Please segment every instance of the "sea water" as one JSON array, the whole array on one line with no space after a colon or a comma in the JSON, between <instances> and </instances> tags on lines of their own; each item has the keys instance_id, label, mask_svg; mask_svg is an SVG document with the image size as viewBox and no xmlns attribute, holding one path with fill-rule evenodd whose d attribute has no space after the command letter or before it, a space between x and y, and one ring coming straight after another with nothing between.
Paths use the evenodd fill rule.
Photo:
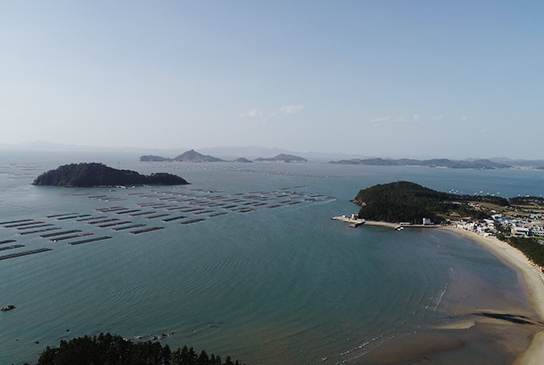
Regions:
<instances>
[{"instance_id":1,"label":"sea water","mask_svg":"<svg viewBox=\"0 0 544 365\"><path fill-rule=\"evenodd\" d=\"M0 156L0 223L28 219L45 222L62 231L79 230L93 235L54 243L36 234L18 235L25 230L0 227L0 241L14 239L21 248L0 251L1 255L48 247L50 251L0 261L0 306L14 304L16 309L0 314L0 364L35 362L43 348L77 336L107 332L142 340L158 339L174 348L186 345L224 356L230 355L248 364L318 364L359 363L367 352L398 339L454 320L454 313L447 299L457 279L468 275L493 288L493 295L507 298L505 306L529 309L515 271L473 241L439 229L396 231L382 227L364 226L354 229L329 217L357 212L357 207L350 202L361 188L406 179L440 191L481 192L503 196L540 195L544 171L440 169L409 167L353 166L326 164L224 163L197 164L185 163L143 163L133 154L3 152ZM172 187L102 188L63 188L34 186L30 183L40 173L68 162L106 162L111 167L135 170L142 173L169 172L183 176L191 185ZM96 211L108 207L149 210L145 203L184 204L167 200L190 195L194 198L260 196L262 200L246 199L240 204L266 202L245 213L216 206L209 209L228 214L213 216L171 211L158 206L152 210L171 215L154 219ZM115 231L73 219L57 220L59 214L101 216L164 229L138 234L129 234L138 228ZM501 351L485 350L487 343L479 348L462 349L460 355L468 363L483 363L476 358L485 354L490 363L502 363ZM185 225L161 220L181 215L206 220ZM65 243L105 235L113 238L72 246ZM265 208L283 202L280 207Z\"/></svg>"}]
</instances>

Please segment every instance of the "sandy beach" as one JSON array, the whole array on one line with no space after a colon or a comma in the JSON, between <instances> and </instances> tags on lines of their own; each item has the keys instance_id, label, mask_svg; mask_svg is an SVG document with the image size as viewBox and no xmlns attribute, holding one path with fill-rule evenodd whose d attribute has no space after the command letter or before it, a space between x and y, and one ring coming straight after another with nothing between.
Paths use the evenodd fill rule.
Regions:
<instances>
[{"instance_id":1,"label":"sandy beach","mask_svg":"<svg viewBox=\"0 0 544 365\"><path fill-rule=\"evenodd\" d=\"M516 267L527 287L529 294L528 300L531 307L540 318L541 321L544 320L544 275L536 269L520 251L494 237L483 237L475 233L451 227L441 227L441 229L445 229L465 236L478 242L495 254L504 261ZM535 365L543 363L544 355L544 331L540 331L534 336L530 346L527 350L516 359L515 365Z\"/></svg>"}]
</instances>

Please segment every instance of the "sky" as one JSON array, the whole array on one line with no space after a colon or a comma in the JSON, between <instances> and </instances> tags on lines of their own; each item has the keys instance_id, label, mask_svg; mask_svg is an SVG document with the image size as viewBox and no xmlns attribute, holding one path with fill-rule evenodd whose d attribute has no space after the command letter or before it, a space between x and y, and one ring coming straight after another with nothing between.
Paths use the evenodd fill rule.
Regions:
<instances>
[{"instance_id":1,"label":"sky","mask_svg":"<svg viewBox=\"0 0 544 365\"><path fill-rule=\"evenodd\" d=\"M16 144L33 141L104 147L174 148L206 148L224 146L258 146L304 152L342 153L377 157L472 158L498 157L544 159L544 1L415 0L303 1L20 1L4 0L0 3L0 144Z\"/></svg>"}]
</instances>

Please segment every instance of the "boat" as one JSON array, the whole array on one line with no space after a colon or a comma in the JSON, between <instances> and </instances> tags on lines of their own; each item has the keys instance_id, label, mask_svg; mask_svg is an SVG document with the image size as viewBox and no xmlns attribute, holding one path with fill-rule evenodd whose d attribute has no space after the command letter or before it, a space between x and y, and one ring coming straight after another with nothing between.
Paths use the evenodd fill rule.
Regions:
<instances>
[{"instance_id":1,"label":"boat","mask_svg":"<svg viewBox=\"0 0 544 365\"><path fill-rule=\"evenodd\" d=\"M9 305L7 306L2 308L1 310L4 311L8 311L13 309L16 307L13 305Z\"/></svg>"}]
</instances>

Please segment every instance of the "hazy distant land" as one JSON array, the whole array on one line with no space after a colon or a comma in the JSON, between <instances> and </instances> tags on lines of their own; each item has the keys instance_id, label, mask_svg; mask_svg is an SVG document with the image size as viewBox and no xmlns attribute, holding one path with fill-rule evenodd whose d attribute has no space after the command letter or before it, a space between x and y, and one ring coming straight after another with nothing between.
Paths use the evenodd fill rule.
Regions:
<instances>
[{"instance_id":1,"label":"hazy distant land","mask_svg":"<svg viewBox=\"0 0 544 365\"><path fill-rule=\"evenodd\" d=\"M404 158L400 159L366 158L364 159L358 158L329 161L332 164L357 165L390 166L415 166L439 168L447 168L494 169L521 169L544 170L544 161L536 160L532 161L528 160L518 160L500 159L500 161L494 161L490 159L459 160L441 159L431 159L425 160ZM154 155L144 155L140 157L140 161L151 162L228 162L220 158L202 154L194 150L190 150L174 158L170 158ZM281 153L271 158L256 158L252 160L245 157L241 157L229 161L245 163L258 162L308 163L310 161L302 157L285 153Z\"/></svg>"},{"instance_id":2,"label":"hazy distant land","mask_svg":"<svg viewBox=\"0 0 544 365\"><path fill-rule=\"evenodd\" d=\"M371 158L369 159L357 159L334 161L329 162L331 163L342 164L365 165L396 166L423 166L432 167L455 168L491 169L496 169L513 168L513 166L507 164L494 162L486 159L482 159L470 161L464 160L460 161L445 159L432 159L428 160L406 159L393 159Z\"/></svg>"},{"instance_id":3,"label":"hazy distant land","mask_svg":"<svg viewBox=\"0 0 544 365\"><path fill-rule=\"evenodd\" d=\"M140 157L140 161L149 162L170 162L174 161L183 162L226 162L225 160L208 155L204 155L193 150L190 150L172 159L153 155L145 155ZM272 158L258 158L253 161L243 157L238 158L233 162L238 162L247 163L255 161L258 162L273 162L296 163L305 163L309 161L299 156L287 154L280 154Z\"/></svg>"}]
</instances>

